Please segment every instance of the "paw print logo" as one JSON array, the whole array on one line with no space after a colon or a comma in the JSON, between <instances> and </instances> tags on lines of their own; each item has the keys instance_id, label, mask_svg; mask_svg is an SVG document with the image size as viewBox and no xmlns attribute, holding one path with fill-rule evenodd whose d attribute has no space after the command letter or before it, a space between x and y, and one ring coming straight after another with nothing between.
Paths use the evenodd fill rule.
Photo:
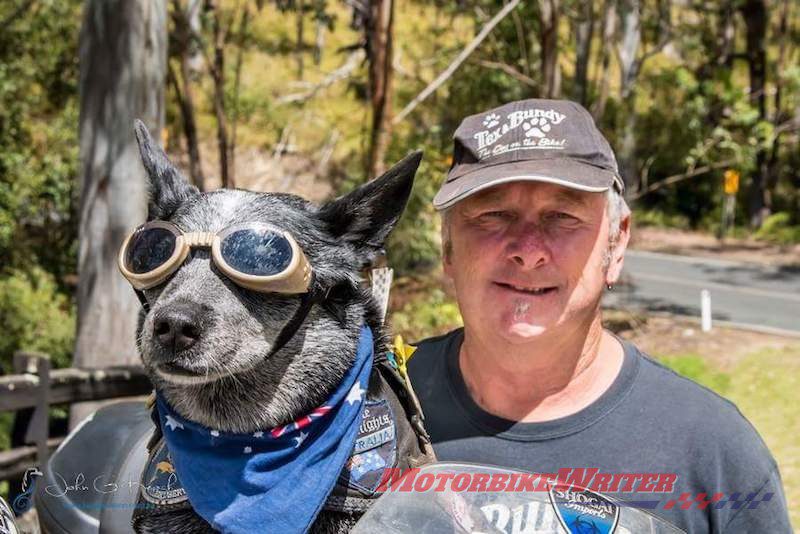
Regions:
<instances>
[{"instance_id":1,"label":"paw print logo","mask_svg":"<svg viewBox=\"0 0 800 534\"><path fill-rule=\"evenodd\" d=\"M491 128L499 124L499 119L500 119L499 115L495 114L496 113L491 113L484 118L483 123L484 127Z\"/></svg>"},{"instance_id":2,"label":"paw print logo","mask_svg":"<svg viewBox=\"0 0 800 534\"><path fill-rule=\"evenodd\" d=\"M534 118L527 122L523 123L523 128L526 132L526 137L531 137L544 138L551 129L551 127L546 118L542 117L538 118Z\"/></svg>"}]
</instances>

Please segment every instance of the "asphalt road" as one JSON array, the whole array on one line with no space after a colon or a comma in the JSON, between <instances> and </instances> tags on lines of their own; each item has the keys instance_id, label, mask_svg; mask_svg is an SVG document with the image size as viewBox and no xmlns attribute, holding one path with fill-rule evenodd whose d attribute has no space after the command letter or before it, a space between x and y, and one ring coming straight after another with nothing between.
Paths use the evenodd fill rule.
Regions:
<instances>
[{"instance_id":1,"label":"asphalt road","mask_svg":"<svg viewBox=\"0 0 800 534\"><path fill-rule=\"evenodd\" d=\"M711 296L712 319L751 326L780 329L800 333L800 267L768 267L729 261L628 250L625 257L625 267L621 284L606 294L604 301L606 305L675 313L699 317L701 306L701 290L708 289Z\"/></svg>"}]
</instances>

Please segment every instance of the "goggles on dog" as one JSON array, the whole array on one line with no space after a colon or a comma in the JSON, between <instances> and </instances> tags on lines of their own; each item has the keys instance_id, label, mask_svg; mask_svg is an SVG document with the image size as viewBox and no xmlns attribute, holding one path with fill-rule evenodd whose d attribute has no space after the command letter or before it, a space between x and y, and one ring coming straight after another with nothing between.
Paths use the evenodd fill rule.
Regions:
<instances>
[{"instance_id":1,"label":"goggles on dog","mask_svg":"<svg viewBox=\"0 0 800 534\"><path fill-rule=\"evenodd\" d=\"M193 247L210 248L213 262L235 284L254 291L296 294L308 292L312 277L312 270L305 255L293 237L288 233L266 223L254 222L233 225L217 233L205 232L184 232L172 223L164 221L151 221L135 229L125 240L119 253L118 264L121 272L137 291L151 288L163 282L182 265Z\"/></svg>"}]
</instances>

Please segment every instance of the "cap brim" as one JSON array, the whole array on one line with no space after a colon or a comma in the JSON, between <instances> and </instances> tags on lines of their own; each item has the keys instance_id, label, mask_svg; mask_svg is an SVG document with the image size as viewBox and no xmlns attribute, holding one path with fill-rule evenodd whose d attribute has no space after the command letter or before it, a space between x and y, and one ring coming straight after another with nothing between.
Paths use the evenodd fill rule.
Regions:
<instances>
[{"instance_id":1,"label":"cap brim","mask_svg":"<svg viewBox=\"0 0 800 534\"><path fill-rule=\"evenodd\" d=\"M573 189L589 192L605 192L619 181L615 173L595 166L568 160L551 160L505 163L474 170L459 177L445 182L433 200L434 207L438 210L443 210L471 195L488 188L505 183L521 181L529 181L551 183Z\"/></svg>"}]
</instances>

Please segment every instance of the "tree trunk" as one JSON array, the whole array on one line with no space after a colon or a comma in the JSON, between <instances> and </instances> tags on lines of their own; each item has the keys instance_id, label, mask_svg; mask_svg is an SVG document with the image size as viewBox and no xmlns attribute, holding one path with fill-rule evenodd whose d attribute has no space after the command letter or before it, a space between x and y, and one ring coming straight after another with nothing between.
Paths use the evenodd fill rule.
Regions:
<instances>
[{"instance_id":1,"label":"tree trunk","mask_svg":"<svg viewBox=\"0 0 800 534\"><path fill-rule=\"evenodd\" d=\"M635 108L636 95L635 90L635 84L640 65L637 57L641 39L640 11L641 7L638 0L621 0L619 4L619 11L621 22L621 38L617 51L620 67L620 88L625 110L625 121L623 127L622 143L618 152L621 173L626 185L626 192L630 194L637 190L639 185L639 179L638 166L636 160L636 139L635 135L637 115Z\"/></svg>"},{"instance_id":2,"label":"tree trunk","mask_svg":"<svg viewBox=\"0 0 800 534\"><path fill-rule=\"evenodd\" d=\"M133 133L134 118L142 118L154 132L160 132L164 114L164 84L167 56L166 6L164 0L87 0L80 39L80 132L81 185L78 262L79 280L77 294L78 315L74 365L85 367L101 367L114 364L131 364L139 361L135 344L137 316L140 306L130 285L118 272L116 264L117 253L127 232L145 219L147 201L146 180ZM73 405L71 416L72 426L90 412L94 406Z\"/></svg>"},{"instance_id":3,"label":"tree trunk","mask_svg":"<svg viewBox=\"0 0 800 534\"><path fill-rule=\"evenodd\" d=\"M788 23L791 17L790 0L784 0L781 4L781 12L779 18L779 25L776 37L778 41L778 56L776 62L776 72L780 73L784 72L787 54L787 43L789 35ZM782 135L779 131L775 136L770 152L767 163L768 178L767 183L767 191L770 209L772 209L772 195L777 185L780 174L778 157L780 152ZM780 75L776 77L773 104L773 113L772 122L776 127L784 121L789 119L789 114L783 110L784 78Z\"/></svg>"},{"instance_id":4,"label":"tree trunk","mask_svg":"<svg viewBox=\"0 0 800 534\"><path fill-rule=\"evenodd\" d=\"M297 0L296 9L296 47L295 54L297 66L297 75L299 80L303 80L304 74L304 4L304 0Z\"/></svg>"},{"instance_id":5,"label":"tree trunk","mask_svg":"<svg viewBox=\"0 0 800 534\"><path fill-rule=\"evenodd\" d=\"M382 175L385 169L385 156L391 136L392 81L393 77L393 24L394 0L374 0L370 5L366 29L367 33L367 47L369 63L369 79L372 114L372 124L367 173L367 179Z\"/></svg>"},{"instance_id":6,"label":"tree trunk","mask_svg":"<svg viewBox=\"0 0 800 534\"><path fill-rule=\"evenodd\" d=\"M223 26L221 0L214 0L213 30L214 48L213 64L211 71L214 88L213 102L217 126L217 135L220 172L220 176L223 188L235 188L235 181L233 171L229 164L228 131L225 104L225 30Z\"/></svg>"},{"instance_id":7,"label":"tree trunk","mask_svg":"<svg viewBox=\"0 0 800 534\"><path fill-rule=\"evenodd\" d=\"M561 77L558 62L558 44L559 0L539 0L540 16L540 37L542 84L542 98L557 98L560 93L560 87Z\"/></svg>"},{"instance_id":8,"label":"tree trunk","mask_svg":"<svg viewBox=\"0 0 800 534\"><path fill-rule=\"evenodd\" d=\"M749 68L750 90L750 102L758 111L760 120L767 120L765 87L766 79L766 35L768 20L767 7L764 0L746 0L739 8L746 25L746 40L747 44L746 53ZM752 176L748 206L751 227L756 228L760 227L764 220L770 213L771 204L767 186L768 179L767 158L764 150L759 150L756 156L756 164Z\"/></svg>"},{"instance_id":9,"label":"tree trunk","mask_svg":"<svg viewBox=\"0 0 800 534\"><path fill-rule=\"evenodd\" d=\"M168 71L169 79L175 91L181 113L184 134L186 138L191 181L202 191L206 190L205 180L202 168L197 130L193 91L192 60L192 55L196 48L194 44L196 36L192 27L192 19L197 2L191 2L185 11L179 0L173 0L173 18L175 23L174 38L176 43L178 59L180 63L180 77L170 65Z\"/></svg>"},{"instance_id":10,"label":"tree trunk","mask_svg":"<svg viewBox=\"0 0 800 534\"><path fill-rule=\"evenodd\" d=\"M251 15L249 6L245 5L243 8L236 40L237 45L236 58L234 70L233 107L231 115L231 124L230 143L228 152L229 158L229 164L232 169L235 169L235 153L237 141L237 129L239 117L239 99L241 83L241 74L243 62L243 57L246 45L249 22Z\"/></svg>"},{"instance_id":11,"label":"tree trunk","mask_svg":"<svg viewBox=\"0 0 800 534\"><path fill-rule=\"evenodd\" d=\"M573 91L573 99L586 106L588 99L588 67L591 54L592 41L594 32L594 19L593 2L587 1L582 4L578 17L574 22L574 28L576 52L576 68Z\"/></svg>"},{"instance_id":12,"label":"tree trunk","mask_svg":"<svg viewBox=\"0 0 800 534\"><path fill-rule=\"evenodd\" d=\"M615 7L616 3L615 0L606 0L604 4L604 10L601 33L602 37L602 45L600 48L600 63L598 79L597 99L595 101L591 111L596 122L603 116L609 93L609 83L611 51L609 44L613 41L613 37L615 33L616 11Z\"/></svg>"}]
</instances>

